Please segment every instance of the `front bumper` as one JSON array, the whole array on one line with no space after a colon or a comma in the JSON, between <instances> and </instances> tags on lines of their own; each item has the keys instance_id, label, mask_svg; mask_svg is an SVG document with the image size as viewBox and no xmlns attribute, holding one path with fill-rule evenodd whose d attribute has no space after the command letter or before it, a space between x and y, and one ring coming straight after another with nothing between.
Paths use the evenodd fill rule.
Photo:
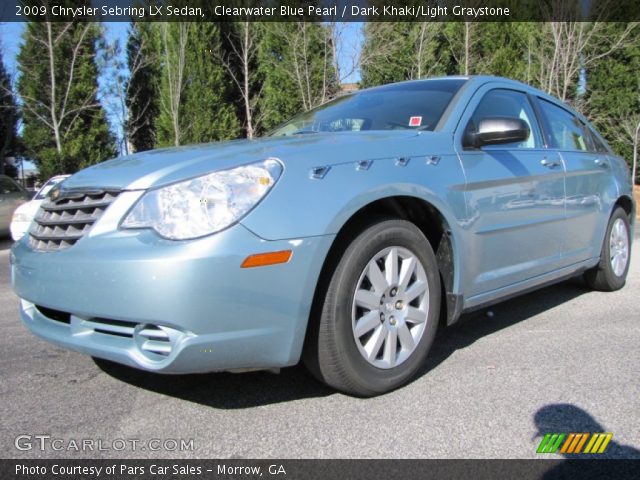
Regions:
<instances>
[{"instance_id":1,"label":"front bumper","mask_svg":"<svg viewBox=\"0 0 640 480\"><path fill-rule=\"evenodd\" d=\"M111 231L87 236L68 249L55 252L41 252L30 249L27 237L13 246L11 257L12 287L21 299L21 317L33 333L53 343L80 352L147 370L165 373L192 373L234 369L282 367L298 363L316 283L333 236L274 241L264 241L239 224L223 232L194 241L176 242L161 239L151 231ZM241 270L240 265L249 254L292 249L293 254L289 263ZM152 353L141 347L147 339L161 346L162 354ZM165 338L144 336L151 329Z\"/></svg>"}]
</instances>

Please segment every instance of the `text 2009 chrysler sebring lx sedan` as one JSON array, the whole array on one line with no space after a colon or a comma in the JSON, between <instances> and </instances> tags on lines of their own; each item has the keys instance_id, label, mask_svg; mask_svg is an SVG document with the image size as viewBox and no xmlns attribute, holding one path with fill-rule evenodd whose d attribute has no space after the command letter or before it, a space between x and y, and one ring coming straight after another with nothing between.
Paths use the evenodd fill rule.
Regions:
<instances>
[{"instance_id":1,"label":"text 2009 chrysler sebring lx sedan","mask_svg":"<svg viewBox=\"0 0 640 480\"><path fill-rule=\"evenodd\" d=\"M341 391L366 396L388 391L411 379L426 357L440 318L451 324L464 312L582 272L588 284L598 290L615 290L624 286L629 264L634 205L628 168L587 121L557 100L524 84L495 77L451 77L386 85L345 96L295 118L265 138L152 151L116 159L78 172L49 194L27 236L12 248L12 283L21 300L22 319L35 334L64 347L150 371L176 373L282 367L295 364L302 358L318 378Z\"/></svg>"}]
</instances>

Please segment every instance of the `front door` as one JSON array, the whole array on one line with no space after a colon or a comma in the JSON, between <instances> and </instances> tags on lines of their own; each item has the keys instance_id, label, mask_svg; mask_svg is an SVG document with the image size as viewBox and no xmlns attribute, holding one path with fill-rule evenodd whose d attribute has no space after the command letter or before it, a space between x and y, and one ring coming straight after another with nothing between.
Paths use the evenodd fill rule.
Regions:
<instances>
[{"instance_id":1,"label":"front door","mask_svg":"<svg viewBox=\"0 0 640 480\"><path fill-rule=\"evenodd\" d=\"M466 284L470 297L515 284L552 271L564 265L563 222L565 218L564 164L558 154L544 148L539 126L531 104L526 94L517 90L484 88L476 96L477 105L469 110L458 128L474 129L481 119L491 117L513 117L523 119L531 130L528 140L518 143L486 146L479 149L460 148L460 156L466 177L465 193L468 211L468 226L471 236L466 257Z\"/></svg>"}]
</instances>

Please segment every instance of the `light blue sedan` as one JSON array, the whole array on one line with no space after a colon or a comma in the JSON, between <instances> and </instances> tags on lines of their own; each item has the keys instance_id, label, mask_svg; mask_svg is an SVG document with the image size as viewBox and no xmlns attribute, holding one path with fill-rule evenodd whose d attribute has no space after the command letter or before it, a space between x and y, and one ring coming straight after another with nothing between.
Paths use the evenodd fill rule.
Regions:
<instances>
[{"instance_id":1,"label":"light blue sedan","mask_svg":"<svg viewBox=\"0 0 640 480\"><path fill-rule=\"evenodd\" d=\"M35 334L52 343L104 359L159 373L179 373L280 368L304 361L316 377L339 390L364 397L383 393L408 382L424 362L441 319L450 325L466 312L581 273L594 289L609 291L623 287L628 270L635 208L629 171L587 120L547 94L520 83L497 77L447 77L381 86L344 96L295 118L265 138L150 151L108 161L79 172L54 189L43 204L28 235L12 248L12 284L21 301L21 319Z\"/></svg>"}]
</instances>

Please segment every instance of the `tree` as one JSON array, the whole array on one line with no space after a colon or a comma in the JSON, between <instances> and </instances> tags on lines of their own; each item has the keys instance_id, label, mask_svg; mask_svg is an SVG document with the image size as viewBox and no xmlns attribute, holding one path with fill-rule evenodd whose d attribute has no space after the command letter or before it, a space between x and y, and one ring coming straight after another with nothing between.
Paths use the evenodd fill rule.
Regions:
<instances>
[{"instance_id":1,"label":"tree","mask_svg":"<svg viewBox=\"0 0 640 480\"><path fill-rule=\"evenodd\" d=\"M287 35L283 33L283 29L291 28L290 24L263 24L263 33L260 44L257 62L259 70L258 74L261 84L260 110L262 115L259 127L268 130L276 127L304 109L299 95L295 94L297 87L289 68L289 61L287 53Z\"/></svg>"},{"instance_id":2,"label":"tree","mask_svg":"<svg viewBox=\"0 0 640 480\"><path fill-rule=\"evenodd\" d=\"M19 143L17 135L17 129L19 117L10 78L5 68L0 51L0 174L15 173L10 165L5 165L5 161L6 157L13 156L15 157L19 149Z\"/></svg>"},{"instance_id":3,"label":"tree","mask_svg":"<svg viewBox=\"0 0 640 480\"><path fill-rule=\"evenodd\" d=\"M361 60L362 82L365 87L399 81L442 75L500 75L528 82L533 74L531 70L534 63L531 57L531 47L528 40L537 33L538 25L524 22L433 22L407 22L389 23L373 22L365 25L365 38Z\"/></svg>"},{"instance_id":4,"label":"tree","mask_svg":"<svg viewBox=\"0 0 640 480\"><path fill-rule=\"evenodd\" d=\"M181 145L187 143L197 143L236 138L240 130L240 126L230 91L231 80L225 76L225 67L219 62L221 47L221 33L219 25L214 23L160 23L152 24L154 43L159 61L159 113L155 123L158 146Z\"/></svg>"},{"instance_id":5,"label":"tree","mask_svg":"<svg viewBox=\"0 0 640 480\"><path fill-rule=\"evenodd\" d=\"M621 29L611 30L608 22L601 20L609 14L602 10L602 6L595 10L590 22L585 21L582 2L553 2L550 10L547 14L550 19L560 19L564 21L549 21L540 24L540 34L533 37L534 44L531 50L537 67L537 84L540 88L564 101L573 101L577 96L580 76L601 61L633 43L634 33L638 28L638 22L624 23Z\"/></svg>"},{"instance_id":6,"label":"tree","mask_svg":"<svg viewBox=\"0 0 640 480\"><path fill-rule=\"evenodd\" d=\"M124 98L124 102L120 101L122 115L123 135L125 146L125 153L149 150L153 148L156 142L156 135L154 124L159 112L158 97L158 83L157 79L159 75L158 59L153 47L149 23L141 22L132 22L127 43L127 64L128 76L119 83L120 99Z\"/></svg>"},{"instance_id":7,"label":"tree","mask_svg":"<svg viewBox=\"0 0 640 480\"><path fill-rule=\"evenodd\" d=\"M586 71L586 93L584 101L584 108L587 114L596 125L615 151L630 163L638 149L637 129L640 124L640 29L636 29L631 34L630 42L622 48L607 56L603 57ZM618 37L629 28L627 24L610 23L605 26L606 35L613 38ZM601 48L608 48L605 46L592 46L596 51L592 53L596 55Z\"/></svg>"},{"instance_id":8,"label":"tree","mask_svg":"<svg viewBox=\"0 0 640 480\"><path fill-rule=\"evenodd\" d=\"M463 22L451 22L447 24L444 30L444 34L449 46L450 53L454 60L458 71L454 72L461 75L469 75L477 71L481 71L477 64L478 62L477 56L475 51L478 46L478 36L479 22L465 21Z\"/></svg>"},{"instance_id":9,"label":"tree","mask_svg":"<svg viewBox=\"0 0 640 480\"><path fill-rule=\"evenodd\" d=\"M154 121L158 114L158 76L157 53L152 46L149 23L133 21L130 25L125 49L126 59L122 60L122 47L117 40L112 44L107 46L111 63L106 70L107 76L103 81L106 101L105 107L116 133L119 152L125 155L134 152L152 149L155 144L155 136Z\"/></svg>"},{"instance_id":10,"label":"tree","mask_svg":"<svg viewBox=\"0 0 640 480\"><path fill-rule=\"evenodd\" d=\"M57 22L46 21L38 22L32 21L27 24L23 42L18 57L20 75L17 87L22 103L24 127L22 136L29 155L38 165L41 176L46 177L60 173L73 173L82 168L102 161L115 155L114 141L109 129L104 111L98 99L98 66L96 56L96 43L102 39L99 26L92 22L81 23L77 21Z\"/></svg>"},{"instance_id":11,"label":"tree","mask_svg":"<svg viewBox=\"0 0 640 480\"><path fill-rule=\"evenodd\" d=\"M333 67L338 84L342 84L357 71L359 64L359 47L352 45L346 45L350 42L346 41L347 31L350 27L350 22L340 22L332 21L327 24Z\"/></svg>"},{"instance_id":12,"label":"tree","mask_svg":"<svg viewBox=\"0 0 640 480\"><path fill-rule=\"evenodd\" d=\"M192 31L193 23L189 22L162 22L154 24L156 35L156 42L161 62L161 75L159 96L160 100L160 113L156 122L157 138L157 144L161 146L172 145L176 146L181 145L185 124L188 120L183 111L183 95L185 84L185 71L187 59L187 51L189 39Z\"/></svg>"},{"instance_id":13,"label":"tree","mask_svg":"<svg viewBox=\"0 0 640 480\"><path fill-rule=\"evenodd\" d=\"M522 22L482 22L477 31L478 50L476 50L475 69L474 74L498 75L522 81L531 84L531 76L530 53L528 49L528 40L539 28L538 23Z\"/></svg>"},{"instance_id":14,"label":"tree","mask_svg":"<svg viewBox=\"0 0 640 480\"><path fill-rule=\"evenodd\" d=\"M407 53L409 32L412 27L411 23L371 22L364 25L364 41L361 56L361 85L367 87L400 81L410 78L409 74L408 61L409 54Z\"/></svg>"},{"instance_id":15,"label":"tree","mask_svg":"<svg viewBox=\"0 0 640 480\"><path fill-rule=\"evenodd\" d=\"M291 72L294 78L304 110L309 110L331 99L337 90L338 82L333 55L334 49L331 43L332 38L330 29L323 25L315 23L299 22L293 22L293 32L288 36L287 54L293 68Z\"/></svg>"},{"instance_id":16,"label":"tree","mask_svg":"<svg viewBox=\"0 0 640 480\"><path fill-rule=\"evenodd\" d=\"M244 125L246 137L250 139L254 137L259 127L260 118L258 116L258 103L261 93L261 87L256 93L256 88L259 83L257 79L256 54L258 47L260 33L258 24L247 21L232 23L227 34L227 51L220 51L220 60L225 67L229 77L234 82L241 99L241 106L244 117Z\"/></svg>"},{"instance_id":17,"label":"tree","mask_svg":"<svg viewBox=\"0 0 640 480\"><path fill-rule=\"evenodd\" d=\"M184 109L190 119L189 128L183 133L183 142L188 143L198 143L237 138L241 132L241 126L237 116L224 66L219 63L217 52L221 50L220 26L214 23L196 23L193 27L193 31L187 52L186 83L184 93Z\"/></svg>"},{"instance_id":18,"label":"tree","mask_svg":"<svg viewBox=\"0 0 640 480\"><path fill-rule=\"evenodd\" d=\"M235 82L240 92L246 87L243 79L248 78L245 93L240 95L243 100L241 110L245 115L245 126L247 110L251 115L251 123L254 135L276 126L300 111L306 111L333 98L337 92L339 87L335 66L331 27L317 23L293 22L266 22L260 25L252 24L250 28L255 28L249 43L256 46L256 55L247 56L247 61L240 60L238 69L234 70L231 63L227 62L231 76L235 76ZM243 45L236 33L235 45L230 45L231 58L242 59ZM245 28L241 26L239 32L247 32Z\"/></svg>"},{"instance_id":19,"label":"tree","mask_svg":"<svg viewBox=\"0 0 640 480\"><path fill-rule=\"evenodd\" d=\"M361 59L362 86L371 86L406 80L423 78L430 76L446 74L448 59L444 34L445 24L440 22L421 22L417 23L403 22L392 23L373 22L366 24L364 32L365 36Z\"/></svg>"}]
</instances>

